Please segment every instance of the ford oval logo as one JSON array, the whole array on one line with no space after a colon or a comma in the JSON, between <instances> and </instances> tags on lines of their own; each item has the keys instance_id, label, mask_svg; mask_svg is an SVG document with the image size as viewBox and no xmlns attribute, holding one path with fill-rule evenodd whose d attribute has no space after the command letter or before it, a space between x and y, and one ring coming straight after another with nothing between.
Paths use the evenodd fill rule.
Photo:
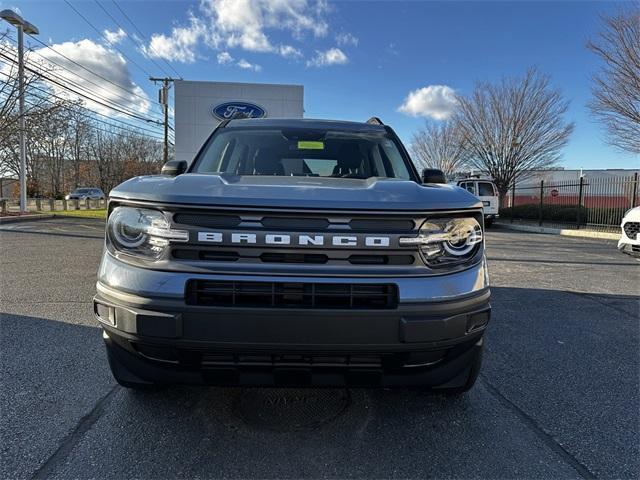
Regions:
<instances>
[{"instance_id":1,"label":"ford oval logo","mask_svg":"<svg viewBox=\"0 0 640 480\"><path fill-rule=\"evenodd\" d=\"M258 105L246 102L227 102L217 105L212 108L212 114L216 117L222 120L233 118L236 113L239 118L262 118L266 116L266 110Z\"/></svg>"}]
</instances>

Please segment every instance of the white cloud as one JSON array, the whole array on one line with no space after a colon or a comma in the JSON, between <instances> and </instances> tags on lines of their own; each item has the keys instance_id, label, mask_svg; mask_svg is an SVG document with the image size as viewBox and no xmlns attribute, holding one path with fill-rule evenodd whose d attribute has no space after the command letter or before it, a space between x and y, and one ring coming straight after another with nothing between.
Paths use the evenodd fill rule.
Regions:
<instances>
[{"instance_id":1,"label":"white cloud","mask_svg":"<svg viewBox=\"0 0 640 480\"><path fill-rule=\"evenodd\" d=\"M357 46L359 43L359 39L350 33L346 32L347 33L342 33L338 34L335 38L338 45L343 46L349 46L347 45Z\"/></svg>"},{"instance_id":2,"label":"white cloud","mask_svg":"<svg viewBox=\"0 0 640 480\"><path fill-rule=\"evenodd\" d=\"M115 44L119 43L127 37L127 33L121 28L117 28L119 29L116 31L104 30L104 35L109 44L115 45Z\"/></svg>"},{"instance_id":3,"label":"white cloud","mask_svg":"<svg viewBox=\"0 0 640 480\"><path fill-rule=\"evenodd\" d=\"M348 59L344 52L338 48L334 47L325 51L316 51L316 55L311 60L307 61L307 66L323 67L333 65L339 65L348 63Z\"/></svg>"},{"instance_id":4,"label":"white cloud","mask_svg":"<svg viewBox=\"0 0 640 480\"><path fill-rule=\"evenodd\" d=\"M243 69L253 70L254 71L258 72L262 70L262 69L261 65L253 64L244 59L241 59L241 60L237 62L237 66Z\"/></svg>"},{"instance_id":5,"label":"white cloud","mask_svg":"<svg viewBox=\"0 0 640 480\"><path fill-rule=\"evenodd\" d=\"M122 105L128 109L141 113L147 113L150 109L151 103L147 95L133 80L126 61L120 54L105 46L88 39L84 39L77 42L66 42L50 46L70 60L64 58L47 48L37 50L38 55L57 64L48 67L40 63L35 63L35 57L30 58L32 68L41 69L53 76L62 83L68 85L75 90L86 94L90 92L95 95L96 99ZM81 98L87 107L107 115L118 116L116 112L96 102L82 98L55 84L50 82L54 94L66 98L74 99ZM84 66L86 70L73 63ZM87 69L96 74L89 73Z\"/></svg>"},{"instance_id":6,"label":"white cloud","mask_svg":"<svg viewBox=\"0 0 640 480\"><path fill-rule=\"evenodd\" d=\"M445 120L451 116L457 106L457 102L454 90L446 85L431 85L411 91L405 99L403 103L398 109L398 111L414 117L422 116L432 118L436 120Z\"/></svg>"},{"instance_id":7,"label":"white cloud","mask_svg":"<svg viewBox=\"0 0 640 480\"><path fill-rule=\"evenodd\" d=\"M262 68L260 65L251 63L243 58L236 62L233 56L225 51L218 53L217 58L218 63L222 65L227 65L231 64L235 62L235 65L242 69L248 70L252 70L258 72L262 70Z\"/></svg>"},{"instance_id":8,"label":"white cloud","mask_svg":"<svg viewBox=\"0 0 640 480\"><path fill-rule=\"evenodd\" d=\"M190 25L187 27L176 27L172 28L171 35L157 34L152 35L149 45L142 49L142 53L151 58L161 58L172 61L176 61L184 63L193 63L196 59L196 48L200 39L206 36L207 32L204 24L191 14L190 19Z\"/></svg>"},{"instance_id":9,"label":"white cloud","mask_svg":"<svg viewBox=\"0 0 640 480\"><path fill-rule=\"evenodd\" d=\"M249 51L266 52L278 51L276 47L272 44L267 31L272 29L291 32L295 36L300 37L309 32L316 36L326 35L328 26L324 16L327 5L323 2L311 2L307 0L201 0L201 10L209 18L211 29L216 39L231 48L238 47Z\"/></svg>"},{"instance_id":10,"label":"white cloud","mask_svg":"<svg viewBox=\"0 0 640 480\"><path fill-rule=\"evenodd\" d=\"M217 60L219 64L226 64L230 63L234 61L234 59L228 52L224 51L225 52L220 52L217 56Z\"/></svg>"},{"instance_id":11,"label":"white cloud","mask_svg":"<svg viewBox=\"0 0 640 480\"><path fill-rule=\"evenodd\" d=\"M254 52L267 52L289 57L301 57L301 51L290 45L274 43L271 36L273 32L289 32L294 39L301 40L308 34L318 37L325 36L328 31L328 24L325 18L328 6L325 0L200 0L199 13L190 15L189 25L173 27L170 34L155 33L152 37L149 46L144 48L144 53L151 57L183 62L194 62L196 57L195 49L200 42L212 49L239 49Z\"/></svg>"},{"instance_id":12,"label":"white cloud","mask_svg":"<svg viewBox=\"0 0 640 480\"><path fill-rule=\"evenodd\" d=\"M298 49L290 45L281 45L278 50L278 53L282 56L288 58L297 58L302 56L302 52Z\"/></svg>"}]
</instances>

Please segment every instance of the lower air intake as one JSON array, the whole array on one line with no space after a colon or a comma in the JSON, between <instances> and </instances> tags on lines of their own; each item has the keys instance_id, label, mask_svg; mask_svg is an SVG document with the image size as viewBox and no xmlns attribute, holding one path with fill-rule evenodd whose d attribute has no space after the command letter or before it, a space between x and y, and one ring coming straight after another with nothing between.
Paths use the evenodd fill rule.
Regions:
<instances>
[{"instance_id":1,"label":"lower air intake","mask_svg":"<svg viewBox=\"0 0 640 480\"><path fill-rule=\"evenodd\" d=\"M270 308L353 309L392 309L397 307L398 300L397 287L392 284L335 284L313 283L275 282L219 281L199 280L189 280L186 289L186 301L188 305L231 307Z\"/></svg>"}]
</instances>

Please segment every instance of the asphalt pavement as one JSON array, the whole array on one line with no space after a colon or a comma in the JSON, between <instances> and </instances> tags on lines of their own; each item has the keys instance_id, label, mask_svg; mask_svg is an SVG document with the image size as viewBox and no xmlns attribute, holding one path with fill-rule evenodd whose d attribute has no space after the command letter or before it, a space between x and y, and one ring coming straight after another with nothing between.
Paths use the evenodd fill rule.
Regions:
<instances>
[{"instance_id":1,"label":"asphalt pavement","mask_svg":"<svg viewBox=\"0 0 640 480\"><path fill-rule=\"evenodd\" d=\"M99 329L93 318L91 301L102 244L103 224L99 221L59 218L0 226L0 478L239 478L638 478L640 474L640 340L639 329L640 262L618 253L613 242L494 230L487 235L494 308L482 373L474 389L462 398L452 399L415 390L306 390L232 389L179 386L154 392L133 393L116 385L109 372Z\"/></svg>"}]
</instances>

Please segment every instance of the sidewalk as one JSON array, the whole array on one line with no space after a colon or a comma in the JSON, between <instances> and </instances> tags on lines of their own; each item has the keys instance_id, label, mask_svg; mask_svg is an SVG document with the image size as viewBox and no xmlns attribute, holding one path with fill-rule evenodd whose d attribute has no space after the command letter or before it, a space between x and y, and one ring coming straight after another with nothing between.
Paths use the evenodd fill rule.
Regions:
<instances>
[{"instance_id":1,"label":"sidewalk","mask_svg":"<svg viewBox=\"0 0 640 480\"><path fill-rule=\"evenodd\" d=\"M501 228L520 231L568 236L618 241L621 237L621 233L604 232L585 229L576 229L540 226L536 223L526 223L518 222L510 223L508 219L502 219L495 222L495 225Z\"/></svg>"}]
</instances>

